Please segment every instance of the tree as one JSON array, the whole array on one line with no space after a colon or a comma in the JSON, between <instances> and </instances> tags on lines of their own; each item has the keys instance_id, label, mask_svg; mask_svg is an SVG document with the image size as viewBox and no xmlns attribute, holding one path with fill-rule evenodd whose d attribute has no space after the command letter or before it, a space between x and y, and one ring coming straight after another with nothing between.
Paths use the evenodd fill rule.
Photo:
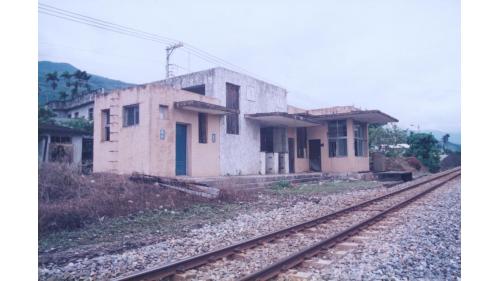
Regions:
<instances>
[{"instance_id":1,"label":"tree","mask_svg":"<svg viewBox=\"0 0 500 281\"><path fill-rule=\"evenodd\" d=\"M42 107L44 106L39 106L38 113L38 120L39 124L54 124L55 122L52 118L57 116L53 111L48 108Z\"/></svg>"},{"instance_id":2,"label":"tree","mask_svg":"<svg viewBox=\"0 0 500 281\"><path fill-rule=\"evenodd\" d=\"M85 131L90 135L94 134L93 133L93 121L88 120L84 118L71 118L73 119L66 120L61 122L61 125L75 129L77 129Z\"/></svg>"},{"instance_id":3,"label":"tree","mask_svg":"<svg viewBox=\"0 0 500 281\"><path fill-rule=\"evenodd\" d=\"M89 92L90 90L90 86L88 82L92 75L88 75L85 71L76 70L72 75L72 77L76 80L72 83L70 83L73 87L71 91L72 95L72 97L74 97L78 94L81 87L85 87Z\"/></svg>"},{"instance_id":4,"label":"tree","mask_svg":"<svg viewBox=\"0 0 500 281\"><path fill-rule=\"evenodd\" d=\"M369 128L369 146L372 151L377 151L386 153L389 156L395 156L401 153L395 145L407 143L408 130L399 128L397 125L394 124L390 126L370 125Z\"/></svg>"},{"instance_id":5,"label":"tree","mask_svg":"<svg viewBox=\"0 0 500 281\"><path fill-rule=\"evenodd\" d=\"M426 166L427 166L430 172L435 172L439 171L440 167L439 148L439 143L433 135L428 133L413 133L412 131L408 137L408 143L410 146L407 152L407 156L414 156Z\"/></svg>"},{"instance_id":6,"label":"tree","mask_svg":"<svg viewBox=\"0 0 500 281\"><path fill-rule=\"evenodd\" d=\"M69 95L65 92L67 91L60 91L59 94L59 99L65 101L68 96Z\"/></svg>"},{"instance_id":7,"label":"tree","mask_svg":"<svg viewBox=\"0 0 500 281\"><path fill-rule=\"evenodd\" d=\"M72 86L71 85L71 80L73 76L73 75L68 72L69 71L65 71L59 76L65 80L65 85L68 87Z\"/></svg>"},{"instance_id":8,"label":"tree","mask_svg":"<svg viewBox=\"0 0 500 281\"><path fill-rule=\"evenodd\" d=\"M58 75L58 73L57 71L53 71L55 72L47 73L45 76L45 81L49 84L53 91L54 90L58 87L57 86L59 81ZM46 102L48 102L48 92L46 95Z\"/></svg>"},{"instance_id":9,"label":"tree","mask_svg":"<svg viewBox=\"0 0 500 281\"><path fill-rule=\"evenodd\" d=\"M443 149L443 151L446 152L446 148L449 141L449 139L450 135L448 133L446 134L442 137Z\"/></svg>"},{"instance_id":10,"label":"tree","mask_svg":"<svg viewBox=\"0 0 500 281\"><path fill-rule=\"evenodd\" d=\"M53 90L55 90L58 84L57 82L59 81L58 74L58 73L59 72L55 71L51 73L47 73L45 77L46 82L48 82L50 86Z\"/></svg>"}]
</instances>

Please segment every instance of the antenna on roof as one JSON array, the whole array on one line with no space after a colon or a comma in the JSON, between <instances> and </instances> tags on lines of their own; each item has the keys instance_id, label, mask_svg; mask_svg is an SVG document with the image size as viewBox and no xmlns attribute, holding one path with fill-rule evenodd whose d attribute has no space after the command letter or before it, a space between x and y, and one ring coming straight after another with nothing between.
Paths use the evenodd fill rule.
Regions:
<instances>
[{"instance_id":1,"label":"antenna on roof","mask_svg":"<svg viewBox=\"0 0 500 281\"><path fill-rule=\"evenodd\" d=\"M179 48L183 46L183 43L181 42L174 44L166 47L166 79L167 79L171 76L170 69L170 57L175 49Z\"/></svg>"}]
</instances>

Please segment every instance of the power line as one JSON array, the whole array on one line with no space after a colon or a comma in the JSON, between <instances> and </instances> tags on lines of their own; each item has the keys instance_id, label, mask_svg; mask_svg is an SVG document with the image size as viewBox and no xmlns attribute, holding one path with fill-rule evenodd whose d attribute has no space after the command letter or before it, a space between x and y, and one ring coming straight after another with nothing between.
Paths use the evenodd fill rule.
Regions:
<instances>
[{"instance_id":1,"label":"power line","mask_svg":"<svg viewBox=\"0 0 500 281\"><path fill-rule=\"evenodd\" d=\"M259 78L259 75L253 73L243 68L218 57L187 43L156 34L125 26L87 16L77 13L65 10L45 4L39 2L39 12L48 15L75 22L88 25L93 27L134 37L162 44L175 44L182 43L186 49L196 56L208 62L216 64L228 66L233 68L265 81L266 79Z\"/></svg>"},{"instance_id":2,"label":"power line","mask_svg":"<svg viewBox=\"0 0 500 281\"><path fill-rule=\"evenodd\" d=\"M106 21L83 15L78 13L72 12L54 7L46 4L40 3L38 7L46 10L50 10L53 12L61 13L72 17L76 17L80 19L88 20L94 23L103 24L108 27L117 28L129 32L131 31L135 33L152 37L154 39L161 40L165 40L170 42L170 44L175 43L179 43L180 41L160 35L139 30L139 29L132 28ZM185 47L200 54L227 65L230 65L236 68L243 70L248 73L252 73L240 67L222 59L215 56L192 45L184 43Z\"/></svg>"},{"instance_id":3,"label":"power line","mask_svg":"<svg viewBox=\"0 0 500 281\"><path fill-rule=\"evenodd\" d=\"M60 13L52 11L48 12L41 10L40 13L49 15L63 19L87 25L105 30L114 32L125 35L131 36L136 38L143 39L151 41L162 44L170 44L170 41L163 41L163 39L159 39L153 38L147 35L145 36L141 34L134 33L118 29L113 28L106 25L102 25L98 23L94 22L90 22L84 19L72 17L65 14ZM227 64L216 60L211 58L208 58L197 50L190 50L194 55L208 62L216 64Z\"/></svg>"},{"instance_id":4,"label":"power line","mask_svg":"<svg viewBox=\"0 0 500 281\"><path fill-rule=\"evenodd\" d=\"M111 56L121 58L131 59L135 59L143 61L146 61L157 64L158 63L163 63L162 61L145 58L136 56L130 56L118 55L114 53L105 52L87 49L77 48L72 46L61 44L57 44L46 42L40 42L38 43L44 45L54 48L65 48L76 51L82 52L86 52L95 54L103 56Z\"/></svg>"}]
</instances>

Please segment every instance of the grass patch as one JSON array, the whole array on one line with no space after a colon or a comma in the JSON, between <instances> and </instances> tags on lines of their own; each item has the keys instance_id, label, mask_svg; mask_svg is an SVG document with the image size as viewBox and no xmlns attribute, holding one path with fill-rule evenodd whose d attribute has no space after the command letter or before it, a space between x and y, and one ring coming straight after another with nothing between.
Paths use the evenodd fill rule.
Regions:
<instances>
[{"instance_id":1,"label":"grass patch","mask_svg":"<svg viewBox=\"0 0 500 281\"><path fill-rule=\"evenodd\" d=\"M289 188L293 187L292 186L290 182L285 180L282 180L277 183L276 183L270 188L273 190L279 191L282 190Z\"/></svg>"},{"instance_id":2,"label":"grass patch","mask_svg":"<svg viewBox=\"0 0 500 281\"><path fill-rule=\"evenodd\" d=\"M279 186L269 189L270 192L280 195L301 195L324 194L343 192L349 190L358 190L367 189L375 187L380 186L380 183L373 181L326 181L328 182L312 183L307 183L294 186L289 185L285 187Z\"/></svg>"},{"instance_id":3,"label":"grass patch","mask_svg":"<svg viewBox=\"0 0 500 281\"><path fill-rule=\"evenodd\" d=\"M190 208L146 210L127 216L106 219L101 222L95 222L87 224L82 228L70 230L64 230L55 232L47 233L39 238L39 252L56 251L79 247L88 245L95 246L101 243L117 243L122 245L140 243L145 244L153 242L160 241L167 235L174 235L187 231L187 229L198 228L208 223L210 224L219 222L232 217L241 211L245 211L251 209L248 203L204 203L191 205Z\"/></svg>"}]
</instances>

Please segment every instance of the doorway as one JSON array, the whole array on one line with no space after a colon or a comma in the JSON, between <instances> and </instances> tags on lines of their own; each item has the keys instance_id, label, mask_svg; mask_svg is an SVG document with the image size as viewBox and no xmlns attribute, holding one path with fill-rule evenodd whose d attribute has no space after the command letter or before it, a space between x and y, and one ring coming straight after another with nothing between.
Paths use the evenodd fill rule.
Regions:
<instances>
[{"instance_id":1,"label":"doorway","mask_svg":"<svg viewBox=\"0 0 500 281\"><path fill-rule=\"evenodd\" d=\"M187 125L180 124L176 124L176 148L175 171L175 175L187 175Z\"/></svg>"},{"instance_id":2,"label":"doorway","mask_svg":"<svg viewBox=\"0 0 500 281\"><path fill-rule=\"evenodd\" d=\"M288 143L289 161L289 173L295 173L295 143L293 138L288 138Z\"/></svg>"},{"instance_id":3,"label":"doorway","mask_svg":"<svg viewBox=\"0 0 500 281\"><path fill-rule=\"evenodd\" d=\"M321 141L318 139L312 139L314 140L309 140L309 157L310 169L311 171L320 172L321 170Z\"/></svg>"}]
</instances>

